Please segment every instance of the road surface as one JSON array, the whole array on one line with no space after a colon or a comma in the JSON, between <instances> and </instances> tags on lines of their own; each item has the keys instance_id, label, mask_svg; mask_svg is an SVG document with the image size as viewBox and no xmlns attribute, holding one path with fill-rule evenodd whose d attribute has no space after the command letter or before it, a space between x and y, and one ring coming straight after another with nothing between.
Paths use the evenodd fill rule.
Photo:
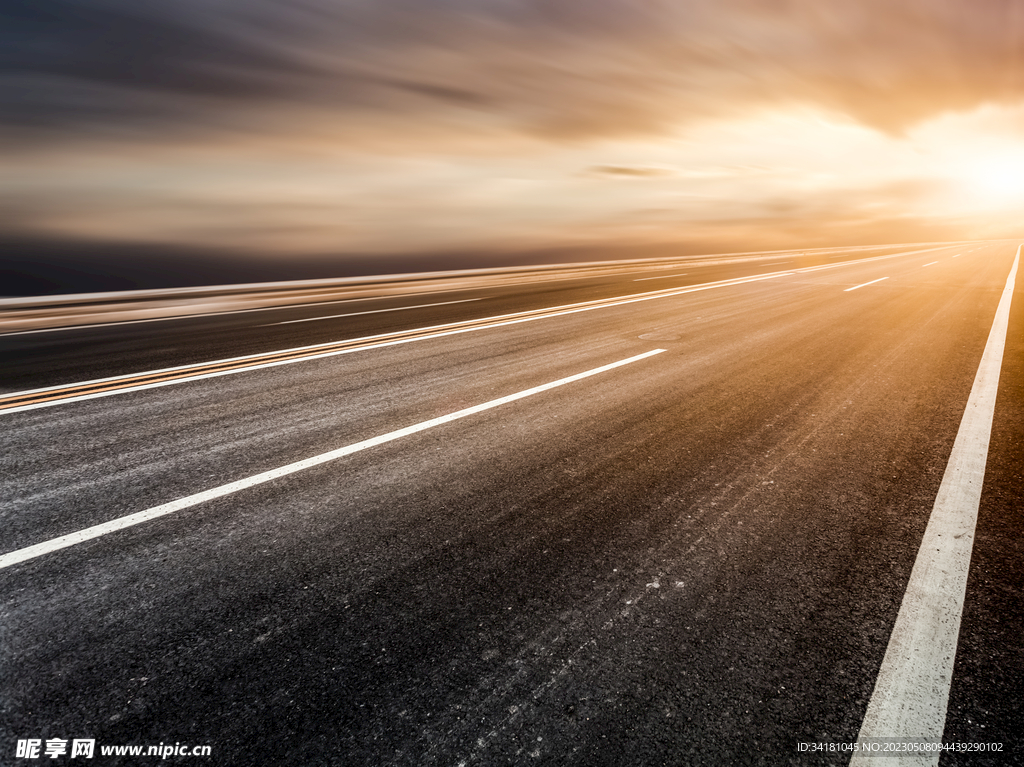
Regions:
<instances>
[{"instance_id":1,"label":"road surface","mask_svg":"<svg viewBox=\"0 0 1024 767\"><path fill-rule=\"evenodd\" d=\"M209 745L210 756L174 756L174 763L232 765L633 765L848 764L850 752L812 750L807 744L857 741L1020 243L997 242L731 261L528 283L3 336L2 443L2 678L0 764L79 763L68 753L46 758L48 740L94 739L96 764L145 764L156 759L100 754L101 745ZM1001 752L943 753L941 764L1024 764L1024 600L1024 304L1019 277L1012 297L951 685L931 695L949 698L943 741L1001 743ZM16 754L32 739L42 742L38 761Z\"/></svg>"}]
</instances>

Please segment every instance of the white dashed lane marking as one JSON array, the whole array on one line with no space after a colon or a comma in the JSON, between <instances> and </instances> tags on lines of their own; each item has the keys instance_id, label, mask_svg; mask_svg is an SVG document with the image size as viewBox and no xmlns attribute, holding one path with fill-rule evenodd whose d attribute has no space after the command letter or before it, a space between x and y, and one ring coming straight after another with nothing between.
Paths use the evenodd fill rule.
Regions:
<instances>
[{"instance_id":1,"label":"white dashed lane marking","mask_svg":"<svg viewBox=\"0 0 1024 767\"><path fill-rule=\"evenodd\" d=\"M384 434L223 485L33 545L0 556L0 569L96 538L259 485L407 436L571 383L660 354L665 349L656 349L641 354L477 405Z\"/></svg>"}]
</instances>

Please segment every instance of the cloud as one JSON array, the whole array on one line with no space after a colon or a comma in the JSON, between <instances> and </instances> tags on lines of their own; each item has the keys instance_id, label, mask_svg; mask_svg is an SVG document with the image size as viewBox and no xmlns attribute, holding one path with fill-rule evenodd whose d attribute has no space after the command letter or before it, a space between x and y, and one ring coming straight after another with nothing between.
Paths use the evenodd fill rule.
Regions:
<instances>
[{"instance_id":1,"label":"cloud","mask_svg":"<svg viewBox=\"0 0 1024 767\"><path fill-rule=\"evenodd\" d=\"M558 142L661 134L707 116L730 116L768 105L801 103L841 113L894 134L932 115L991 102L1015 102L1024 97L1024 6L993 0L796 0L772 3L755 0L413 0L81 0L0 0L0 112L7 131L49 140L107 131L152 137L154 132L219 129L304 132L312 115L345 129L390 131L415 144L424 124L445 125L457 131L498 129Z\"/></svg>"},{"instance_id":2,"label":"cloud","mask_svg":"<svg viewBox=\"0 0 1024 767\"><path fill-rule=\"evenodd\" d=\"M590 173L600 176L635 178L670 176L674 172L670 169L666 168L643 166L615 165L598 165L593 166L589 169Z\"/></svg>"},{"instance_id":3,"label":"cloud","mask_svg":"<svg viewBox=\"0 0 1024 767\"><path fill-rule=\"evenodd\" d=\"M692 247L739 250L810 243L832 244L1001 234L1015 226L1024 191L1007 188L998 172L1024 159L1024 4L997 0L272 0L0 0L1 230L24 237L222 249L259 258L287 254L487 252L611 243L626 248L687 241Z\"/></svg>"}]
</instances>

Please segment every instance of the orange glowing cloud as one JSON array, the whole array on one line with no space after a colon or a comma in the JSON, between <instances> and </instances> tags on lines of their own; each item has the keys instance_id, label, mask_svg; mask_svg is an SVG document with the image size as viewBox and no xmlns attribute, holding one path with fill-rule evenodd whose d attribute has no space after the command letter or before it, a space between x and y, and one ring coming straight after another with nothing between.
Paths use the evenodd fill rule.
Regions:
<instances>
[{"instance_id":1,"label":"orange glowing cloud","mask_svg":"<svg viewBox=\"0 0 1024 767\"><path fill-rule=\"evenodd\" d=\"M959 0L793 0L781 4L752 0L373 0L235 0L156 3L121 0L54 0L44 6L20 0L0 0L0 35L6 52L0 80L4 229L24 237L184 244L262 254L373 253L685 242L711 249L1008 236L1016 231L1024 156L1024 14L1018 4Z\"/></svg>"}]
</instances>

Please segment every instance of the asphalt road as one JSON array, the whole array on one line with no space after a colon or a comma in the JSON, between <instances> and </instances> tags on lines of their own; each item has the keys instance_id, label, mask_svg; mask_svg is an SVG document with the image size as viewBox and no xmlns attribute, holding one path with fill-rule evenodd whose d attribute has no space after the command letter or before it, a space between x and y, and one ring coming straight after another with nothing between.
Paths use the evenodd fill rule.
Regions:
<instances>
[{"instance_id":1,"label":"asphalt road","mask_svg":"<svg viewBox=\"0 0 1024 767\"><path fill-rule=\"evenodd\" d=\"M19 739L96 739L96 764L148 764L159 758L101 756L100 745L209 744L211 757L171 757L174 763L232 765L637 765L846 764L848 755L800 750L799 743L856 741L1018 243L948 246L912 254L800 256L596 277L0 338L6 393L373 336L339 353L149 387L1 413L2 553L18 550L353 445L357 450L2 568L0 764L38 764L15 754ZM1024 305L1019 278L1010 317L944 739L1003 744L1000 753L944 754L941 764L1024 764L1024 601Z\"/></svg>"}]
</instances>

